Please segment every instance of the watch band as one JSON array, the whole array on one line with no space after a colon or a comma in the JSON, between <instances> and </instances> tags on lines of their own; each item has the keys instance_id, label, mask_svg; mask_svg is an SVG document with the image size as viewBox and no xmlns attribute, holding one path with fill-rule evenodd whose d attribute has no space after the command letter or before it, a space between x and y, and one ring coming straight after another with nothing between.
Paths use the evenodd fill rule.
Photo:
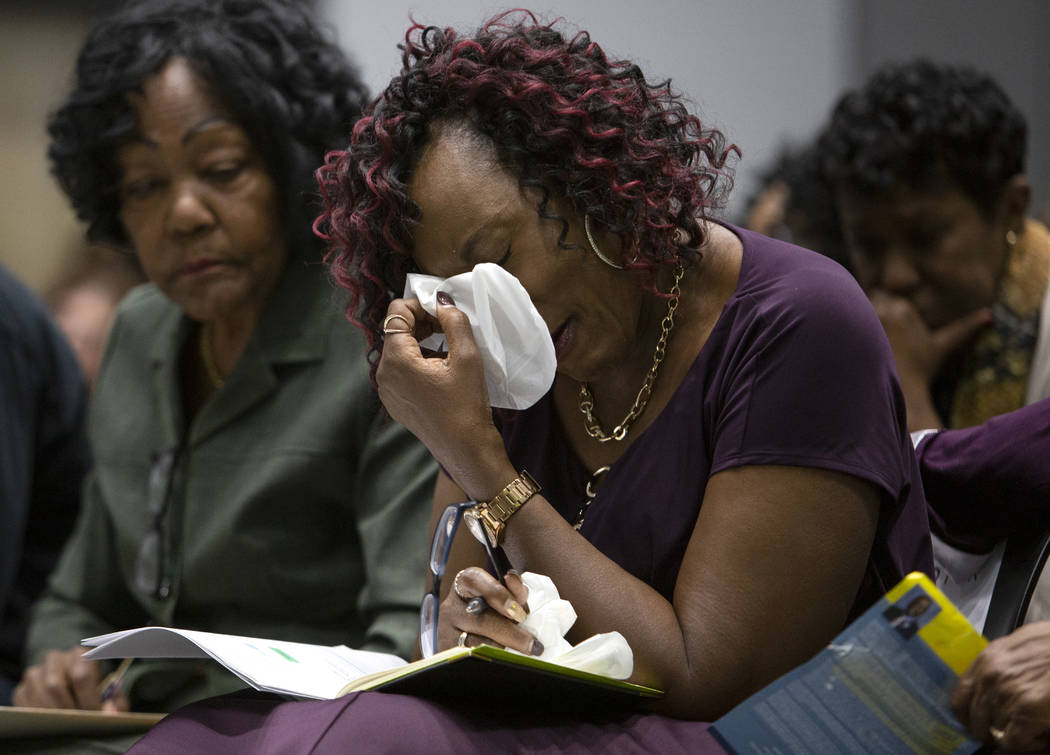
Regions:
<instances>
[{"instance_id":1,"label":"watch band","mask_svg":"<svg viewBox=\"0 0 1050 755\"><path fill-rule=\"evenodd\" d=\"M541 490L541 485L523 468L517 478L512 481L490 501L479 503L469 510L482 524L491 546L496 548L500 544L506 521L526 502L535 494Z\"/></svg>"}]
</instances>

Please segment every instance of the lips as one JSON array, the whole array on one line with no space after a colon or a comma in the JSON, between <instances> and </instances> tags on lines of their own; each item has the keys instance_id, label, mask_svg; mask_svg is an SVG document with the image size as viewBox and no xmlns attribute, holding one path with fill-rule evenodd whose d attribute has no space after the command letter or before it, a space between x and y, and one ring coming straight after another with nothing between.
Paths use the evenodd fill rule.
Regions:
<instances>
[{"instance_id":1,"label":"lips","mask_svg":"<svg viewBox=\"0 0 1050 755\"><path fill-rule=\"evenodd\" d=\"M570 318L557 329L552 334L552 338L555 348L556 359L559 363L571 348L576 328L574 318Z\"/></svg>"},{"instance_id":2,"label":"lips","mask_svg":"<svg viewBox=\"0 0 1050 755\"><path fill-rule=\"evenodd\" d=\"M190 261L183 265L179 271L182 276L193 276L209 272L222 266L221 262L211 259L201 259Z\"/></svg>"}]
</instances>

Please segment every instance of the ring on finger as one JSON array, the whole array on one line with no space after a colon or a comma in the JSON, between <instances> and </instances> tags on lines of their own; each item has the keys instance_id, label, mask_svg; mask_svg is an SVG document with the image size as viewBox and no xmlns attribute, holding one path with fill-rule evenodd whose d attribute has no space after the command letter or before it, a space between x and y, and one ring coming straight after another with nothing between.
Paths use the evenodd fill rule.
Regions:
<instances>
[{"instance_id":1,"label":"ring on finger","mask_svg":"<svg viewBox=\"0 0 1050 755\"><path fill-rule=\"evenodd\" d=\"M466 641L468 637L468 632L462 631L458 638L457 645L460 647L466 647Z\"/></svg>"},{"instance_id":2,"label":"ring on finger","mask_svg":"<svg viewBox=\"0 0 1050 755\"><path fill-rule=\"evenodd\" d=\"M463 594L460 588L460 576L464 573L465 569L458 571L454 579L453 586L454 591L463 601L469 601L470 597Z\"/></svg>"},{"instance_id":3,"label":"ring on finger","mask_svg":"<svg viewBox=\"0 0 1050 755\"><path fill-rule=\"evenodd\" d=\"M393 334L410 333L412 332L412 327L410 322L402 315L394 313L389 315L384 318L382 328L385 335ZM408 327L405 329L390 328L390 323L395 319L400 320Z\"/></svg>"},{"instance_id":4,"label":"ring on finger","mask_svg":"<svg viewBox=\"0 0 1050 755\"><path fill-rule=\"evenodd\" d=\"M1001 728L993 726L989 726L989 732L997 744L1005 737L1005 727Z\"/></svg>"}]
</instances>

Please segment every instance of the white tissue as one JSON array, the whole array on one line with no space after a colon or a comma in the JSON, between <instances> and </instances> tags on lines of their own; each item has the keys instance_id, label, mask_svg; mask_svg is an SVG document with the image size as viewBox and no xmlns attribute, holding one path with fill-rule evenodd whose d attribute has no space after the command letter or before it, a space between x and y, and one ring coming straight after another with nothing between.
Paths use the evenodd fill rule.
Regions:
<instances>
[{"instance_id":1,"label":"white tissue","mask_svg":"<svg viewBox=\"0 0 1050 755\"><path fill-rule=\"evenodd\" d=\"M537 402L552 386L557 365L554 346L546 325L519 281L500 266L492 263L480 263L470 272L445 279L417 274L407 275L404 298L417 298L424 310L433 315L437 312L436 294L441 291L450 295L458 308L468 316L474 337L482 356L490 406L513 409L525 409ZM447 344L443 335L435 334L421 342L423 346L437 351Z\"/></svg>"},{"instance_id":2,"label":"white tissue","mask_svg":"<svg viewBox=\"0 0 1050 755\"><path fill-rule=\"evenodd\" d=\"M521 576L523 582L529 590L528 597L529 614L520 625L531 633L544 647L544 653L538 657L542 660L551 660L571 650L573 646L563 637L575 622L577 615L570 602L560 598L557 588L549 577L525 571Z\"/></svg>"},{"instance_id":3,"label":"white tissue","mask_svg":"<svg viewBox=\"0 0 1050 755\"><path fill-rule=\"evenodd\" d=\"M618 679L627 679L633 672L633 653L625 638L618 631L594 635L573 647L564 637L575 621L577 616L570 602L560 598L557 588L549 577L525 571L521 577L529 592L528 598L529 616L519 625L525 628L544 645L544 652L540 659L579 670Z\"/></svg>"},{"instance_id":4,"label":"white tissue","mask_svg":"<svg viewBox=\"0 0 1050 755\"><path fill-rule=\"evenodd\" d=\"M625 638L617 631L592 635L552 661L578 670L619 679L627 679L633 672L633 653Z\"/></svg>"}]
</instances>

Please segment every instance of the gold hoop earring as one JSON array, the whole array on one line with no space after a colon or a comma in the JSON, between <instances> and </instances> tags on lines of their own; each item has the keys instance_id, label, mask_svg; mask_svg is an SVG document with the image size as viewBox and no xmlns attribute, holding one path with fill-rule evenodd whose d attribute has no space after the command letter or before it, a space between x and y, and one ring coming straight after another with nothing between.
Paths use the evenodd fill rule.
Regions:
<instances>
[{"instance_id":1,"label":"gold hoop earring","mask_svg":"<svg viewBox=\"0 0 1050 755\"><path fill-rule=\"evenodd\" d=\"M584 228L587 239L594 253L602 262L611 267L617 269L624 269L623 265L618 264L609 258L600 251L592 235L589 216L585 214L584 219Z\"/></svg>"},{"instance_id":2,"label":"gold hoop earring","mask_svg":"<svg viewBox=\"0 0 1050 755\"><path fill-rule=\"evenodd\" d=\"M1007 244L1011 247L1015 246L1017 240L1017 236L1016 232L1011 229L1006 232L1006 240Z\"/></svg>"}]
</instances>

